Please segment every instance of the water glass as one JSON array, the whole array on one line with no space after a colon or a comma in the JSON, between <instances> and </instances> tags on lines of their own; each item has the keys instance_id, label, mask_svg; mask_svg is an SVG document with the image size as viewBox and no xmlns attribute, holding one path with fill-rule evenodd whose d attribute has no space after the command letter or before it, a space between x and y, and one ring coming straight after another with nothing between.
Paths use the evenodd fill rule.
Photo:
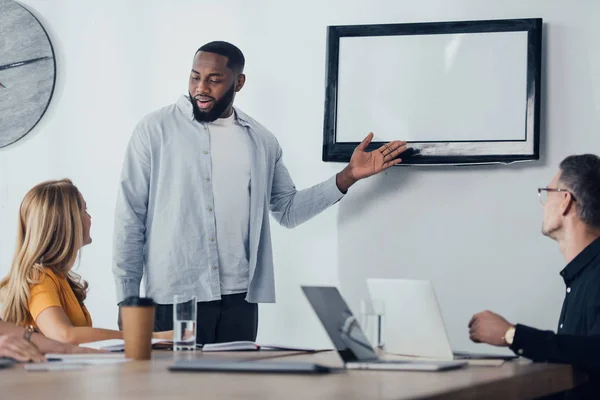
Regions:
<instances>
[{"instance_id":1,"label":"water glass","mask_svg":"<svg viewBox=\"0 0 600 400\"><path fill-rule=\"evenodd\" d=\"M173 348L175 351L184 350L196 350L196 335L197 305L196 298L194 295L190 300L188 296L174 295L173 312L173 319L174 333Z\"/></svg>"},{"instance_id":2,"label":"water glass","mask_svg":"<svg viewBox=\"0 0 600 400\"><path fill-rule=\"evenodd\" d=\"M385 307L384 301L380 299L365 299L361 301L360 324L367 338L373 347L376 348L383 349L384 345L384 340L383 336Z\"/></svg>"}]
</instances>

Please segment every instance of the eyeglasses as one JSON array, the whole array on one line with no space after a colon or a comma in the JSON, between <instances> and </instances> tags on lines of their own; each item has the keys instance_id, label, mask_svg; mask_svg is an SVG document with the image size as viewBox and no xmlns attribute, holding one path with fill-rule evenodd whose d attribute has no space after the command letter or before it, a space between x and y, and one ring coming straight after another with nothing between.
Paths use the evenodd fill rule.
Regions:
<instances>
[{"instance_id":1,"label":"eyeglasses","mask_svg":"<svg viewBox=\"0 0 600 400\"><path fill-rule=\"evenodd\" d=\"M574 201L575 199L573 195L569 190L565 189L555 188L550 188L547 187L543 188L539 188L537 189L539 198L542 205L546 204L548 196L548 192L566 192L571 194L571 197Z\"/></svg>"}]
</instances>

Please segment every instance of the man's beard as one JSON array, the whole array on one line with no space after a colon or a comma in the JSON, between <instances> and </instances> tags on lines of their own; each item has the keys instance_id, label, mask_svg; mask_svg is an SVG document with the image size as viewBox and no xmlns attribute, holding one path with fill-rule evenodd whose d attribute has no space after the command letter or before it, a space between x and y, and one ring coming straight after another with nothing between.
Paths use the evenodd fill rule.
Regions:
<instances>
[{"instance_id":1,"label":"man's beard","mask_svg":"<svg viewBox=\"0 0 600 400\"><path fill-rule=\"evenodd\" d=\"M193 96L189 93L189 98L192 105L194 118L199 122L212 122L221 117L224 112L231 104L233 100L235 92L233 83L231 87L222 98L218 100L214 99L213 107L208 111L202 111L198 106ZM208 95L203 97L209 97Z\"/></svg>"}]
</instances>

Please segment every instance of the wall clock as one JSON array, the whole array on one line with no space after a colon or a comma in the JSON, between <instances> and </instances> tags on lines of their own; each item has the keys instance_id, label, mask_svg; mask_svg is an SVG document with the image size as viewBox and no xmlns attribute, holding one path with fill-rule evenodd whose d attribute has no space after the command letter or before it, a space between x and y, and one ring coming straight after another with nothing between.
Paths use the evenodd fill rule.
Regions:
<instances>
[{"instance_id":1,"label":"wall clock","mask_svg":"<svg viewBox=\"0 0 600 400\"><path fill-rule=\"evenodd\" d=\"M10 145L28 134L41 119L49 105L55 85L56 71L54 52L51 42L44 28L36 17L24 7L12 0L0 0L0 148Z\"/></svg>"}]
</instances>

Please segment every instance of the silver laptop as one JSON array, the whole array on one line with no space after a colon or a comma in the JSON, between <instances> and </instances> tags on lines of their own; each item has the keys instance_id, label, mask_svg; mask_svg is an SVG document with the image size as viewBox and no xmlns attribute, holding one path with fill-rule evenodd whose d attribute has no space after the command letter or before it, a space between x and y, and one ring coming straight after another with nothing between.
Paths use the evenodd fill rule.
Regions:
<instances>
[{"instance_id":1,"label":"silver laptop","mask_svg":"<svg viewBox=\"0 0 600 400\"><path fill-rule=\"evenodd\" d=\"M459 368L464 366L467 362L461 361L391 361L379 359L375 351L367 339L353 314L336 287L302 286L302 290L322 323L339 355L348 369L385 370L441 371Z\"/></svg>"},{"instance_id":2,"label":"silver laptop","mask_svg":"<svg viewBox=\"0 0 600 400\"><path fill-rule=\"evenodd\" d=\"M441 360L484 359L501 359L505 360L517 358L514 354L500 354L460 352L452 350L445 325L433 286L430 281L424 280L396 279L375 279L371 278L366 280L371 299L378 299L384 301L385 309L383 335L386 351L390 353L423 357Z\"/></svg>"}]
</instances>

